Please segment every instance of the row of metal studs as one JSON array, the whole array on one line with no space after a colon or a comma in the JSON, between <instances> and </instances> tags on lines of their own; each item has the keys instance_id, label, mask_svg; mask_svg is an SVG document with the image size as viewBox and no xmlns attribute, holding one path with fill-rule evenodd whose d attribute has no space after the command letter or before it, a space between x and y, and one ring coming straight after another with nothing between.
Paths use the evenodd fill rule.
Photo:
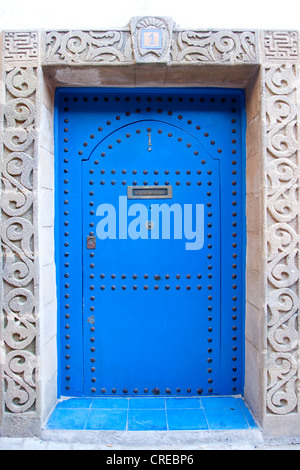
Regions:
<instances>
[{"instance_id":1,"label":"row of metal studs","mask_svg":"<svg viewBox=\"0 0 300 470\"><path fill-rule=\"evenodd\" d=\"M188 99L190 103L194 102L197 103L198 101L202 103L203 103L207 100L206 99L202 97L197 101L194 97L189 97ZM161 102L165 99L163 97L159 97L153 98L148 96L145 100L148 102L152 102L152 100L155 100ZM174 99L178 99L178 101L182 103L185 99L182 97L168 97L167 100L169 102L173 102ZM213 97L208 100L212 103L216 103L219 101L214 97ZM119 103L122 99L118 96L114 98L114 101ZM88 97L84 96L81 101L87 102L90 101ZM106 103L110 101L110 98L106 96L102 99ZM224 104L228 101L224 97L220 99L220 102ZM135 98L126 97L125 96L124 101L128 102ZM99 101L99 97L95 96L93 99L94 103ZM138 102L139 102L143 99L142 98L138 96L134 99ZM78 97L73 97L73 102L78 102ZM66 103L69 102L69 98L65 96L64 100ZM232 98L231 101L232 103L236 103L236 98Z\"/></svg>"},{"instance_id":2,"label":"row of metal studs","mask_svg":"<svg viewBox=\"0 0 300 470\"><path fill-rule=\"evenodd\" d=\"M208 132L204 132L204 137L206 138L210 137ZM158 128L157 133L162 135L163 131L163 130ZM193 146L192 145L189 141L186 145L189 149ZM111 121L107 121L105 125L109 126L113 123ZM104 131L102 126L98 127L98 131L100 132ZM122 143L120 138L116 139L116 143L118 144ZM221 154L223 149L219 148L218 147L217 152L217 153ZM197 131L201 130L201 126L197 124L196 129ZM84 146L82 147L87 147L89 144L85 141L82 145ZM83 154L83 150L79 150L78 153L81 157ZM213 146L217 143L213 140L211 140L210 143ZM173 137L173 134L170 132L167 133L168 137ZM137 129L135 133L139 134L141 133L141 129ZM126 138L130 138L131 134L130 133L126 133ZM90 137L92 140L95 138L95 134L91 134ZM125 112L126 116L128 117L132 114L129 112ZM183 140L182 136L177 139L180 142L184 141ZM148 133L152 131L151 127L146 129ZM115 119L119 120L122 118L118 115ZM110 144L107 148L111 149L114 147ZM196 150L193 154L197 155L200 153ZM189 120L188 119L187 123L190 124L193 122ZM183 116L179 115L178 117L181 121L182 117ZM102 156L106 156L104 152ZM171 115L170 113L167 114Z\"/></svg>"},{"instance_id":3,"label":"row of metal studs","mask_svg":"<svg viewBox=\"0 0 300 470\"><path fill-rule=\"evenodd\" d=\"M68 330L70 329L70 321L69 323L70 315L69 311L70 305L70 295L68 290L69 288L69 284L65 282L64 287L64 297L68 303L65 303L64 307L67 311L65 314L65 330L67 330L65 336L66 343L65 344L65 348L67 352L65 356L66 363L65 368L68 374L64 377L68 384L71 378L69 372L71 367L68 362L71 357L68 351L70 350L70 335ZM68 247L70 242L65 239L64 244L65 249L64 252L64 257L67 258L69 257ZM68 226L68 221L69 211L65 209L64 214L64 226ZM69 183L68 179L64 179L64 199L69 191L66 185ZM69 263L65 258L64 268L69 268ZM69 132L69 128L65 126L64 131L64 136ZM69 124L69 119L65 117L64 122L65 124ZM71 388L70 385L66 385L65 388L68 392ZM65 145L69 140L68 137L64 137L64 141ZM68 170L65 164L64 174L68 174ZM69 276L68 272L65 272L64 276L66 280ZM67 155L64 159L64 163L67 164L69 160L68 161ZM69 148L65 147L63 152L67 153ZM64 206L68 205L68 200L64 200ZM63 109L67 114L68 108ZM63 235L66 236L66 231ZM66 270L69 271L69 269Z\"/></svg>"},{"instance_id":4,"label":"row of metal studs","mask_svg":"<svg viewBox=\"0 0 300 470\"><path fill-rule=\"evenodd\" d=\"M232 256L235 261L237 257L236 249L237 245L234 239L236 238L237 234L235 230L234 230L232 234L233 241L232 244L233 251ZM234 292L237 288L236 279L236 275L233 270L232 276L233 282L232 286L233 292L233 296L232 298L233 302L236 302L237 298ZM237 379L236 375L237 369L237 365L233 364L232 369L233 374L232 378L233 384ZM234 220L237 216L237 212L233 210L232 217L232 225L234 229L235 229L238 223ZM232 337L232 349L234 353L237 349L235 343L238 337L234 334ZM232 328L233 332L236 332L237 328L235 324L237 317L235 313L232 316L233 324ZM235 165L236 165L236 160L232 160L232 168L233 166L232 174L235 178L237 173ZM232 119L232 123L233 125L232 130L232 134L235 135L236 133L235 125L236 123L236 119ZM236 355L232 355L232 361L235 363L237 359ZM236 145L237 142L235 136L232 140L232 144ZM233 208L238 204L234 199L232 202ZM233 303L232 311L236 312L237 308ZM237 193L234 189L231 194L235 197ZM235 155L237 150L233 149L231 154ZM235 270L237 267L236 263L233 263L233 269ZM231 391L235 392L237 387L233 386ZM236 181L234 179L231 184L236 185ZM231 110L234 112L236 110Z\"/></svg>"},{"instance_id":5,"label":"row of metal studs","mask_svg":"<svg viewBox=\"0 0 300 470\"><path fill-rule=\"evenodd\" d=\"M160 395L158 394L163 393L163 391L158 388L154 388L151 392L155 395ZM198 388L196 392L198 395L202 394L204 390L202 388ZM129 390L127 388L123 388L122 390L122 394L128 394ZM165 391L166 394L172 394L172 392L170 388L166 388ZM105 388L101 388L101 393L104 394L108 392ZM148 394L150 390L148 388L144 388L143 391L146 394ZM186 391L188 394L192 393L192 389L187 387ZM116 388L112 388L111 392L115 394L117 393L117 389ZM134 390L133 388L133 393L137 394L139 391L136 387ZM182 392L181 388L176 388L176 393L178 393ZM94 393L98 390L94 387L90 390ZM93 382L97 381L92 379L92 383Z\"/></svg>"}]
</instances>

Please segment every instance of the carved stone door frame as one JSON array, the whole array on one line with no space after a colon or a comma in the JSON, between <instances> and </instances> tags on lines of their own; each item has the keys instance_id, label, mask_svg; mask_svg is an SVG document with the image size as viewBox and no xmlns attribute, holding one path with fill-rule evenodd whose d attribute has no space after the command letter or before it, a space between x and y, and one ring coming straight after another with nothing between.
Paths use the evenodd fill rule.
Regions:
<instances>
[{"instance_id":1,"label":"carved stone door frame","mask_svg":"<svg viewBox=\"0 0 300 470\"><path fill-rule=\"evenodd\" d=\"M170 17L135 17L127 27L108 31L4 31L1 35L1 139L0 157L2 179L1 202L1 241L2 265L1 280L0 365L1 369L0 408L1 435L16 436L40 435L44 423L56 400L57 349L56 294L54 252L54 140L53 136L54 90L57 86L180 87L202 86L246 88L247 104L247 157L246 180L247 187L246 356L245 399L267 436L299 436L300 422L299 395L299 212L298 71L299 58L298 33L293 31L195 31L178 29ZM150 30L155 32L153 48L147 41Z\"/></svg>"}]
</instances>

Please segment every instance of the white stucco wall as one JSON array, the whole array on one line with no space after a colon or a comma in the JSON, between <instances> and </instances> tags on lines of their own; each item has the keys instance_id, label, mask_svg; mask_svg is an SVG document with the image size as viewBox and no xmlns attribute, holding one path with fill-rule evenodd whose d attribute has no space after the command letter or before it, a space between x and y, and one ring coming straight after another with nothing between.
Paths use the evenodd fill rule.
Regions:
<instances>
[{"instance_id":1,"label":"white stucco wall","mask_svg":"<svg viewBox=\"0 0 300 470\"><path fill-rule=\"evenodd\" d=\"M73 0L52 0L48 3L38 0L0 0L0 30L7 29L31 29L35 28L54 29L64 28L73 29L82 29L89 28L94 29L118 27L125 26L132 16L156 15L171 16L178 27L211 29L291 29L298 30L300 22L300 11L299 0L290 0L284 3L280 0L253 0L248 4L239 0L215 0L211 1L191 0L187 2L180 2L176 0L116 0L109 2L101 0L89 0L85 2L77 2Z\"/></svg>"}]
</instances>

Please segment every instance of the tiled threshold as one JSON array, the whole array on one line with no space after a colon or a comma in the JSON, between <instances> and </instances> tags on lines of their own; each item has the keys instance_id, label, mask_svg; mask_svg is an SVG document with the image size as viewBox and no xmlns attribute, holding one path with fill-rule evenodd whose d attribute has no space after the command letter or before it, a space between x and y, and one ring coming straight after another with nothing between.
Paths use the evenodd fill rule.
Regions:
<instances>
[{"instance_id":1,"label":"tiled threshold","mask_svg":"<svg viewBox=\"0 0 300 470\"><path fill-rule=\"evenodd\" d=\"M58 402L46 425L45 431L56 430L83 431L153 431L158 432L179 431L183 432L190 431L252 431L257 430L257 426L249 410L241 397L213 397L191 398L170 398L157 397L151 398L71 398Z\"/></svg>"}]
</instances>

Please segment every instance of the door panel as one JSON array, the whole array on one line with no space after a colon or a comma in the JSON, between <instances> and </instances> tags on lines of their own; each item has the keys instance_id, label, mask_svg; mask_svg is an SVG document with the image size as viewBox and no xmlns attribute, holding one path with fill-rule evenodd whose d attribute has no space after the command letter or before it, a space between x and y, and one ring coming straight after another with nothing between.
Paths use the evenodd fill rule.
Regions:
<instances>
[{"instance_id":1,"label":"door panel","mask_svg":"<svg viewBox=\"0 0 300 470\"><path fill-rule=\"evenodd\" d=\"M162 395L178 396L232 394L242 394L244 369L244 306L245 230L244 187L245 164L244 93L239 90L201 89L80 89L59 89L56 94L56 255L59 310L59 389L63 395L75 396ZM151 198L142 197L146 188Z\"/></svg>"},{"instance_id":2,"label":"door panel","mask_svg":"<svg viewBox=\"0 0 300 470\"><path fill-rule=\"evenodd\" d=\"M85 380L85 394L91 391L109 394L167 393L171 391L196 393L207 388L207 380L211 377L216 387L219 380L220 308L220 236L219 161L212 158L195 138L182 129L163 122L140 121L117 130L102 141L82 167L83 195L83 256L84 330ZM172 199L149 199L127 199L127 186L144 189L168 186L172 189ZM99 221L104 220L114 226L105 209L116 215L116 231L106 226L107 233L100 234ZM86 246L86 237L96 235L96 248L91 250ZM207 372L207 358L216 363L212 373ZM208 339L216 344L215 350L208 354ZM145 228L148 220L154 224L152 231ZM189 232L197 230L198 235L191 240ZM208 309L214 310L209 321L207 315ZM122 224L128 228L127 237L122 229ZM130 229L138 223L137 232ZM203 242L209 236L209 244ZM119 221L120 216L128 220Z\"/></svg>"}]
</instances>

